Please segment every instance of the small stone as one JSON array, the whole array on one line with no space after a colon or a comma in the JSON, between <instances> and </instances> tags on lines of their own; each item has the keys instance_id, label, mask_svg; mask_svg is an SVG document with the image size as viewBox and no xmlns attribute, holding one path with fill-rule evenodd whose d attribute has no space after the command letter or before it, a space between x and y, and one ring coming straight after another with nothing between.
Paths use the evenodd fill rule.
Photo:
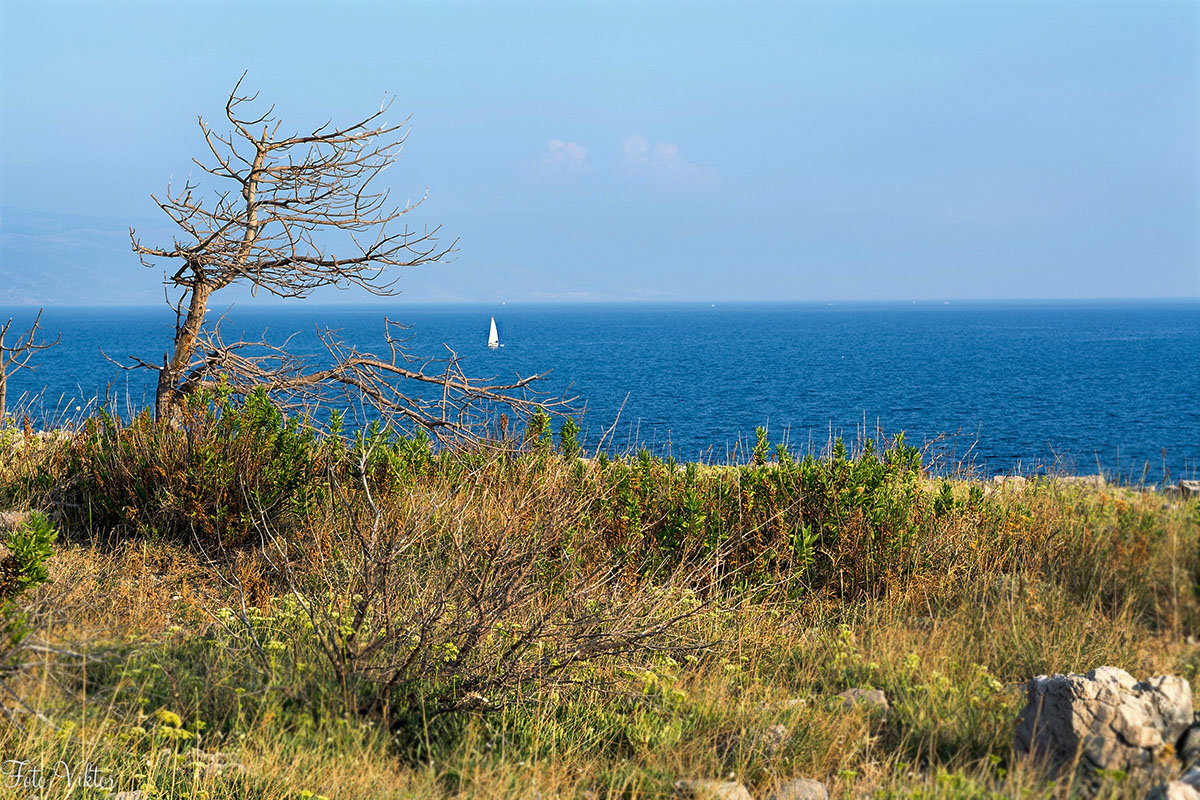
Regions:
<instances>
[{"instance_id":1,"label":"small stone","mask_svg":"<svg viewBox=\"0 0 1200 800\"><path fill-rule=\"evenodd\" d=\"M878 689L852 688L837 695L843 702L843 708L850 709L859 706L866 706L881 713L885 720L890 714L890 705L885 693Z\"/></svg>"},{"instance_id":2,"label":"small stone","mask_svg":"<svg viewBox=\"0 0 1200 800\"><path fill-rule=\"evenodd\" d=\"M828 789L822 782L811 779L797 778L788 781L778 786L767 796L767 800L828 800Z\"/></svg>"},{"instance_id":3,"label":"small stone","mask_svg":"<svg viewBox=\"0 0 1200 800\"><path fill-rule=\"evenodd\" d=\"M1188 784L1181 781L1173 781L1155 789L1147 795L1147 800L1200 800L1200 792Z\"/></svg>"},{"instance_id":4,"label":"small stone","mask_svg":"<svg viewBox=\"0 0 1200 800\"><path fill-rule=\"evenodd\" d=\"M1001 484L1009 484L1015 486L1022 486L1026 484L1027 480L1025 477L1017 475L1010 476L1002 475L995 475L992 479L994 483Z\"/></svg>"},{"instance_id":5,"label":"small stone","mask_svg":"<svg viewBox=\"0 0 1200 800\"><path fill-rule=\"evenodd\" d=\"M0 512L0 532L13 531L25 523L29 516L29 512L11 511Z\"/></svg>"},{"instance_id":6,"label":"small stone","mask_svg":"<svg viewBox=\"0 0 1200 800\"><path fill-rule=\"evenodd\" d=\"M1177 489L1182 498L1190 498L1200 496L1200 480L1180 480L1177 485Z\"/></svg>"},{"instance_id":7,"label":"small stone","mask_svg":"<svg viewBox=\"0 0 1200 800\"><path fill-rule=\"evenodd\" d=\"M756 737L754 742L755 748L768 756L773 756L781 751L791 737L790 731L783 724L777 724L769 727Z\"/></svg>"},{"instance_id":8,"label":"small stone","mask_svg":"<svg viewBox=\"0 0 1200 800\"><path fill-rule=\"evenodd\" d=\"M677 781L674 785L675 792L682 797L698 800L753 800L745 786L738 782L710 780L704 779L686 779Z\"/></svg>"},{"instance_id":9,"label":"small stone","mask_svg":"<svg viewBox=\"0 0 1200 800\"><path fill-rule=\"evenodd\" d=\"M1106 483L1104 476L1099 474L1092 475L1072 476L1060 476L1056 479L1061 485L1076 486L1105 487Z\"/></svg>"},{"instance_id":10,"label":"small stone","mask_svg":"<svg viewBox=\"0 0 1200 800\"><path fill-rule=\"evenodd\" d=\"M736 732L725 734L718 739L717 747L719 754L723 757L727 756L740 746L756 753L770 757L778 754L790 739L791 735L787 727L781 724L776 724L756 733L748 733Z\"/></svg>"}]
</instances>

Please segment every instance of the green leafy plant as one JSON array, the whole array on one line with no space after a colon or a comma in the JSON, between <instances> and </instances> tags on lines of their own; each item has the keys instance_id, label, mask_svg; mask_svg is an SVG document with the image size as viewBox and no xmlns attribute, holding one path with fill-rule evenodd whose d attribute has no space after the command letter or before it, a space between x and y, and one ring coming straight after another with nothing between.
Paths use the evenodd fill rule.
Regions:
<instances>
[{"instance_id":1,"label":"green leafy plant","mask_svg":"<svg viewBox=\"0 0 1200 800\"><path fill-rule=\"evenodd\" d=\"M53 554L53 546L58 532L45 515L39 512L31 512L23 523L9 533L3 543L9 552L0 562L0 602L6 603L29 589L48 581L49 575L46 563Z\"/></svg>"},{"instance_id":2,"label":"green leafy plant","mask_svg":"<svg viewBox=\"0 0 1200 800\"><path fill-rule=\"evenodd\" d=\"M72 524L136 535L173 538L206 545L237 544L246 536L255 513L268 513L275 517L303 514L323 496L326 467L341 456L337 448L325 447L316 430L303 419L287 416L260 390L235 403L226 392L216 391L191 395L184 410L173 423L155 420L146 411L126 423L103 410L67 446L69 484L63 506Z\"/></svg>"},{"instance_id":3,"label":"green leafy plant","mask_svg":"<svg viewBox=\"0 0 1200 800\"><path fill-rule=\"evenodd\" d=\"M560 438L559 449L564 458L568 460L573 460L579 457L580 451L580 444L578 440L578 435L580 428L573 418L568 417L561 426L560 431Z\"/></svg>"},{"instance_id":4,"label":"green leafy plant","mask_svg":"<svg viewBox=\"0 0 1200 800\"><path fill-rule=\"evenodd\" d=\"M765 465L769 454L769 446L766 429L762 426L756 428L756 442L752 456L752 463L757 467Z\"/></svg>"},{"instance_id":5,"label":"green leafy plant","mask_svg":"<svg viewBox=\"0 0 1200 800\"><path fill-rule=\"evenodd\" d=\"M8 681L24 668L24 656L32 630L29 609L24 597L28 591L48 581L49 571L46 563L53 554L53 546L58 532L45 515L33 511L16 529L9 532L3 543L8 552L0 562L0 684L9 698L15 698L22 705L26 705Z\"/></svg>"},{"instance_id":6,"label":"green leafy plant","mask_svg":"<svg viewBox=\"0 0 1200 800\"><path fill-rule=\"evenodd\" d=\"M543 452L549 451L552 445L551 440L552 433L550 425L551 421L550 417L543 409L538 409L529 419L525 434L525 442L536 451Z\"/></svg>"}]
</instances>

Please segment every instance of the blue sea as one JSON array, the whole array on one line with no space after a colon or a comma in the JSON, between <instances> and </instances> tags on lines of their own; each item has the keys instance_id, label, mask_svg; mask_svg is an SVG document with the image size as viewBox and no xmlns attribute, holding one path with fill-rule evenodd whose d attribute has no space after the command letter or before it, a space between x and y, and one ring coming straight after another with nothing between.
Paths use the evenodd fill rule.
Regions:
<instances>
[{"instance_id":1,"label":"blue sea","mask_svg":"<svg viewBox=\"0 0 1200 800\"><path fill-rule=\"evenodd\" d=\"M382 351L383 314L412 325L410 347L415 354L444 354L443 342L458 352L469 375L503 377L553 370L543 386L554 394L569 390L587 407L581 421L592 444L617 421L611 442L616 451L643 447L684 460L727 461L753 442L756 426L767 426L772 442L786 441L794 451L821 450L837 435L851 442L903 432L909 442L928 447L943 469L972 468L984 474L1049 469L1150 483L1195 476L1200 469L1200 303L1194 302L1026 303L669 305L321 306L298 303L269 307L237 306L226 316L226 340L240 334L279 340L299 331L292 348L317 354L316 327L340 328L343 339L368 350ZM44 314L43 327L63 342L36 357L37 372L20 372L10 380L10 407L23 395L45 419L68 414L99 396L123 412L152 400L152 374L122 372L103 357L135 355L157 363L172 336L172 316L156 308L50 308ZM495 316L504 347L489 351L486 341L490 316ZM0 309L1 319L29 320L32 309Z\"/></svg>"}]
</instances>

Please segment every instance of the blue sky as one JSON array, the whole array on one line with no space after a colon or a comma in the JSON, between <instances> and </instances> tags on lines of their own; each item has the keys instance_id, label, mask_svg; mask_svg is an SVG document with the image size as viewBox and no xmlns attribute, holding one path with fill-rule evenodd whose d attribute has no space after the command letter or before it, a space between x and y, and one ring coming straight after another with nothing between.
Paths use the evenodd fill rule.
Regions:
<instances>
[{"instance_id":1,"label":"blue sky","mask_svg":"<svg viewBox=\"0 0 1200 800\"><path fill-rule=\"evenodd\" d=\"M689 301L1179 297L1200 296L1198 248L1198 13L1194 2L1002 3L377 3L68 3L0 2L0 302L153 302L162 295L154 274L140 267L122 237L130 224L151 239L170 235L148 198L202 154L196 115L219 124L225 98L240 74L294 126L362 116L393 94L392 119L412 114L412 135L388 181L400 199L431 191L417 222L437 224L462 241L453 264L411 272L402 279L408 301L681 300Z\"/></svg>"}]
</instances>

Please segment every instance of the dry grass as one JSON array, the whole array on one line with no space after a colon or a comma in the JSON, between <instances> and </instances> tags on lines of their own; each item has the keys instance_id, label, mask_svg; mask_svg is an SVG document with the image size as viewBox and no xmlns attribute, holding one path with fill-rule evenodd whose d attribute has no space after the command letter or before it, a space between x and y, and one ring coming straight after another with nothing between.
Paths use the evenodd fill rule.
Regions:
<instances>
[{"instance_id":1,"label":"dry grass","mask_svg":"<svg viewBox=\"0 0 1200 800\"><path fill-rule=\"evenodd\" d=\"M664 575L633 559L630 542L645 542L644 556L668 538L670 501L683 495L651 468L662 494L647 495L648 480L636 473L644 518L609 509L620 488L595 462L582 465L542 452L410 470L376 495L388 521L423 539L424 549L402 551L388 580L428 608L438 541L451 541L459 554L482 556L534 535L558 558L521 614L524 621L562 598L562 583L587 565L606 563L623 577L593 603L661 616L664 598L709 597L711 603L671 627L672 642L708 643L691 651L632 650L573 665L568 682L519 681L491 713L409 714L402 722L353 712L326 683L317 641L305 638L283 599L290 581L323 574L370 525L369 508L351 502L353 524L331 504L276 532L301 547L286 581L253 549L221 554L187 543L76 530L50 563L60 598L43 634L56 642L89 646L97 660L83 668L52 664L28 672L25 694L55 722L0 728L0 754L33 763L95 763L124 790L153 787L145 796L178 798L423 797L662 797L678 777L734 778L763 798L777 782L799 775L826 781L835 797L1066 797L1074 787L1027 772L1012 756L1011 739L1024 681L1033 675L1113 664L1140 676L1170 672L1195 680L1200 658L1196 583L1200 568L1200 503L1172 501L1152 492L1034 482L1022 487L949 486L956 504L935 512L943 484L922 474L903 516L906 532L883 557L878 544L889 532L853 512L836 519L838 535L823 541L812 581L781 574L771 585L705 580L664 592ZM741 521L782 533L795 505L783 502L769 527L743 507L761 474L706 469L695 485L716 493L707 480L742 486ZM246 590L247 615L286 646L270 650L273 668L264 671L224 608L241 609L237 586ZM865 708L845 709L834 695L850 687L881 687L893 706L887 719ZM1105 796L1142 797L1144 787L1110 777ZM758 734L778 724L789 734L779 749L764 746ZM0 476L37 472L11 455ZM236 765L213 771L194 748ZM74 797L106 796L103 792L77 789Z\"/></svg>"}]
</instances>

